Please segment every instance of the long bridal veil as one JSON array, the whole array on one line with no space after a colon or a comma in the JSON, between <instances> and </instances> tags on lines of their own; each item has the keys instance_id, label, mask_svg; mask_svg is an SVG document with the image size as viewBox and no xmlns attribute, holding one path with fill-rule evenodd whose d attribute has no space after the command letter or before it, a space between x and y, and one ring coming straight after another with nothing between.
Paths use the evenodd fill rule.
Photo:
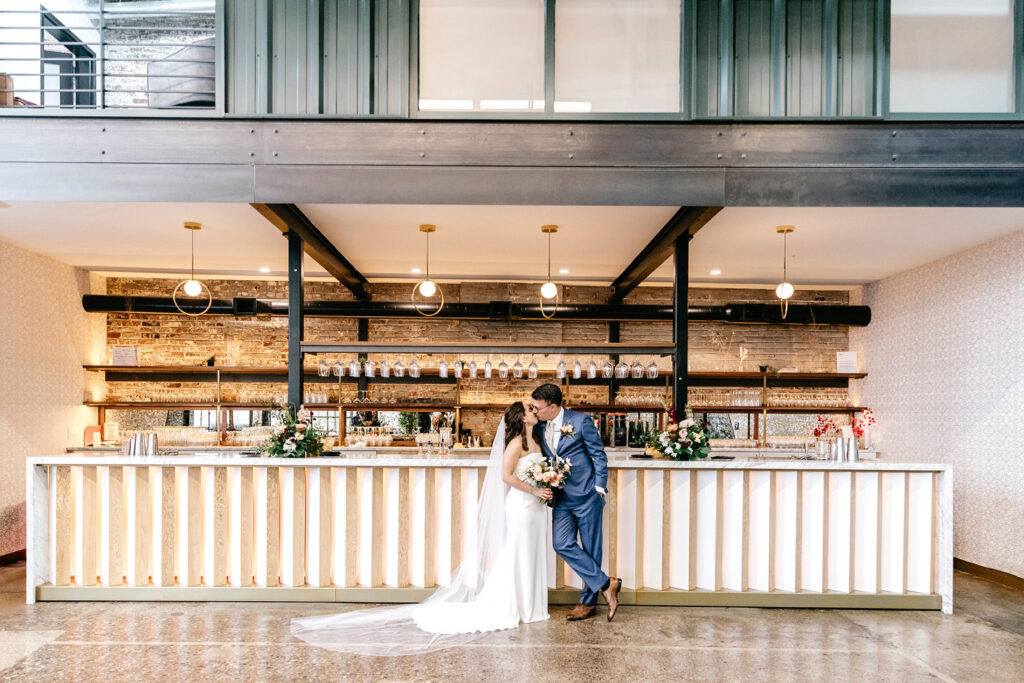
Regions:
<instances>
[{"instance_id":1,"label":"long bridal veil","mask_svg":"<svg viewBox=\"0 0 1024 683\"><path fill-rule=\"evenodd\" d=\"M466 540L462 565L452 573L450 585L439 587L430 597L418 604L356 609L345 613L292 619L291 634L310 644L340 652L380 656L394 656L429 653L469 642L484 635L483 633L443 634L426 632L417 627L413 617L417 610L447 603L466 603L474 600L492 572L506 537L504 503L507 487L502 480L501 468L505 444L505 425L502 419L494 439L478 503L476 525L469 529L470 538Z\"/></svg>"}]
</instances>

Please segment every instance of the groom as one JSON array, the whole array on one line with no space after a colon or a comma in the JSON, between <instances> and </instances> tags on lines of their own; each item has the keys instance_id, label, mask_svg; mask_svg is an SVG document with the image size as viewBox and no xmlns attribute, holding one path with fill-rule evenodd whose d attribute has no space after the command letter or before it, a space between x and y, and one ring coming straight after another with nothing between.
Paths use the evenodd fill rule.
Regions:
<instances>
[{"instance_id":1,"label":"groom","mask_svg":"<svg viewBox=\"0 0 1024 683\"><path fill-rule=\"evenodd\" d=\"M531 409L539 420L534 429L534 440L541 444L545 457L552 460L556 455L571 463L570 474L557 497L553 513L553 547L585 583L578 603L567 616L569 621L584 620L594 615L599 594L603 593L609 606L608 621L612 621L617 609L621 579L607 576L601 569L602 551L602 517L605 501L607 481L607 459L600 436L592 421L587 416L562 408L562 392L558 386L548 383L537 387L532 393Z\"/></svg>"}]
</instances>

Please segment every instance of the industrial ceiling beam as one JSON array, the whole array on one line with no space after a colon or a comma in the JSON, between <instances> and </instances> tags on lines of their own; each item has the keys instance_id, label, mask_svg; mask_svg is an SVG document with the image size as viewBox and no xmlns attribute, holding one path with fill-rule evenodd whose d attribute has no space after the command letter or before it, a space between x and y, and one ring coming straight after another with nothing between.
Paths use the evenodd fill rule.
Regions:
<instances>
[{"instance_id":1,"label":"industrial ceiling beam","mask_svg":"<svg viewBox=\"0 0 1024 683\"><path fill-rule=\"evenodd\" d=\"M357 300L365 302L371 299L365 288L368 281L340 252L301 211L295 204L270 204L252 203L253 207L284 234L294 233L302 239L305 252L355 295Z\"/></svg>"},{"instance_id":2,"label":"industrial ceiling beam","mask_svg":"<svg viewBox=\"0 0 1024 683\"><path fill-rule=\"evenodd\" d=\"M618 278L612 284L613 292L609 302L615 304L619 303L674 253L676 240L683 235L693 236L723 208L721 207L690 207L684 206L677 211L650 242L640 252Z\"/></svg>"}]
</instances>

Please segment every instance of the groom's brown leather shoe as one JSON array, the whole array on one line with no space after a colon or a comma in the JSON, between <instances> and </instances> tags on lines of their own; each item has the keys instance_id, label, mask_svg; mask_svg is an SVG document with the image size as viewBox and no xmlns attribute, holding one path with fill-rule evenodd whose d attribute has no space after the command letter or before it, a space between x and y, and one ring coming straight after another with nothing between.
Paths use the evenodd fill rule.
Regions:
<instances>
[{"instance_id":1,"label":"groom's brown leather shoe","mask_svg":"<svg viewBox=\"0 0 1024 683\"><path fill-rule=\"evenodd\" d=\"M575 621L588 619L595 614L596 607L582 604L577 604L570 612L567 617L567 621Z\"/></svg>"},{"instance_id":2,"label":"groom's brown leather shoe","mask_svg":"<svg viewBox=\"0 0 1024 683\"><path fill-rule=\"evenodd\" d=\"M614 577L609 577L609 587L604 593L609 608L607 619L610 623L615 615L618 605L618 595L622 584L622 580Z\"/></svg>"}]
</instances>

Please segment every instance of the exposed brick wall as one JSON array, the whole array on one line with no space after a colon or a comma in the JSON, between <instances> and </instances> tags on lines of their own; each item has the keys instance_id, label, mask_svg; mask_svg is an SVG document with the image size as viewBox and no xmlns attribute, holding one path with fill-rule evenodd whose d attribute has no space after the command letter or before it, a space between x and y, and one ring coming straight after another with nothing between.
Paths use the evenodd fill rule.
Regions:
<instances>
[{"instance_id":1,"label":"exposed brick wall","mask_svg":"<svg viewBox=\"0 0 1024 683\"><path fill-rule=\"evenodd\" d=\"M195 319L184 315L108 314L107 331L108 354L113 345L138 346L142 364L199 364L214 355L218 365L285 366L288 322L284 316L205 316ZM848 328L839 326L731 325L696 321L689 328L689 363L691 370L756 370L761 363L804 371L830 371L835 369L835 352L848 349ZM425 319L371 319L369 325L369 339L402 342L490 341L601 342L608 340L608 322L451 320ZM502 360L513 366L516 356L475 354L482 376L483 361L490 359L495 368L493 380L464 381L462 402L502 404L527 397L536 380L498 380L497 367ZM525 303L537 301L537 284L464 283L443 285L447 302L486 302L499 299ZM214 391L213 384L107 383L107 398L120 400L147 394L151 400L211 400ZM451 405L457 401L454 386L420 384L398 385L370 385L369 399L382 402L434 401ZM287 285L284 281L208 280L213 297L287 298ZM776 302L773 291L754 289L690 288L690 302L699 306L739 302ZM352 318L307 318L306 340L328 342L355 341L358 323ZM106 284L109 295L170 296L175 281L155 278L110 278ZM672 331L670 323L623 322L620 328L621 342L671 343ZM222 400L253 400L254 394L271 400L286 392L284 385L223 384ZM337 283L317 281L305 284L306 300L353 300L350 292ZM488 433L501 415L501 410L470 408L463 411L463 423L475 433ZM611 292L608 287L566 286L561 295L566 303L602 303ZM608 404L608 387L580 385L571 388L566 400L573 405ZM671 287L641 287L625 300L631 304L670 304ZM412 285L402 283L379 283L368 286L374 300L406 301ZM793 303L848 303L848 293L833 291L798 291ZM668 398L663 387L627 388L628 395L644 395L652 406ZM534 359L542 370L554 370L561 355L520 356L524 368ZM389 360L410 363L416 357L422 367L436 367L439 357L388 354ZM326 393L328 401L338 400L337 384L308 384L305 390ZM664 374L670 370L670 358L639 357L644 366L655 359ZM356 395L355 384L343 384L341 400L352 401ZM585 369L591 359L603 366L607 355L579 356ZM745 363L739 365L739 346L749 350ZM778 418L779 426L792 422ZM569 366L576 357L564 358ZM338 354L326 354L332 362Z\"/></svg>"}]
</instances>

